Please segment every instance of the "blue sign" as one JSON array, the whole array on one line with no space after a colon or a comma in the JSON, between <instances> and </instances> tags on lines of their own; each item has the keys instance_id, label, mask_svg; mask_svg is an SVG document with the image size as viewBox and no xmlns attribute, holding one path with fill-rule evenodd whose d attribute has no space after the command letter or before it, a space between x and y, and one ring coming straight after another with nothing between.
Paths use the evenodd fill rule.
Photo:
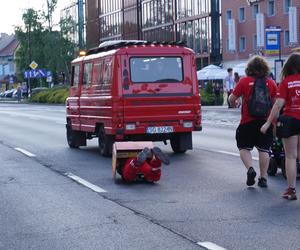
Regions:
<instances>
[{"instance_id":1,"label":"blue sign","mask_svg":"<svg viewBox=\"0 0 300 250\"><path fill-rule=\"evenodd\" d=\"M269 54L278 54L280 49L281 44L280 43L280 36L281 28L279 27L268 27L266 30L266 53Z\"/></svg>"},{"instance_id":2,"label":"blue sign","mask_svg":"<svg viewBox=\"0 0 300 250\"><path fill-rule=\"evenodd\" d=\"M26 70L24 73L24 77L25 79L32 78L46 78L50 76L52 76L52 72L50 70L40 69L37 69L33 70Z\"/></svg>"}]
</instances>

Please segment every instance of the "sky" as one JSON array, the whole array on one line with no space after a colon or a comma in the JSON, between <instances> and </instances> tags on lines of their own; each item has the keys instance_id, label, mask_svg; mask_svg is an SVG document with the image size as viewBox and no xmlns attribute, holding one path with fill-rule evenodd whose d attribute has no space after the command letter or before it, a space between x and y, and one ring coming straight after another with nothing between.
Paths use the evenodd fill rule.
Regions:
<instances>
[{"instance_id":1,"label":"sky","mask_svg":"<svg viewBox=\"0 0 300 250\"><path fill-rule=\"evenodd\" d=\"M13 34L14 32L14 25L21 25L22 23L22 14L24 10L31 7L37 10L42 10L46 5L46 0L2 0L1 2L0 15L0 33L4 33ZM57 6L54 15L54 22L58 24L60 14L60 10L65 7L70 3L70 0L58 0ZM44 10L46 9L45 7Z\"/></svg>"}]
</instances>

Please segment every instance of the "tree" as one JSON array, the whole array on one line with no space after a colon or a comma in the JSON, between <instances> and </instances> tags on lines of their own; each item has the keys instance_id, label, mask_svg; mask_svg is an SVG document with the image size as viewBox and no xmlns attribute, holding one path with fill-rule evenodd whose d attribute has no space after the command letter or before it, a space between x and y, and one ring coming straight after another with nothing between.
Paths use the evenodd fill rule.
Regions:
<instances>
[{"instance_id":1,"label":"tree","mask_svg":"<svg viewBox=\"0 0 300 250\"><path fill-rule=\"evenodd\" d=\"M20 73L19 77L23 77L23 71L29 69L29 65L32 60L36 61L38 64L40 69L45 69L53 71L53 81L57 83L59 72L65 72L65 75L68 75L70 65L70 61L74 58L75 48L75 44L62 34L66 32L63 26L61 31L53 31L49 25L52 25L51 21L47 23L48 27L43 27L43 14L30 8L25 11L22 16L23 26L16 27L15 32L20 44L19 48L16 53L16 62L17 68ZM33 81L33 86L38 84L37 80ZM50 2L56 2L55 0ZM45 79L41 81L45 82Z\"/></svg>"},{"instance_id":2,"label":"tree","mask_svg":"<svg viewBox=\"0 0 300 250\"><path fill-rule=\"evenodd\" d=\"M57 4L57 0L46 0L47 4L47 7L46 12L43 12L43 16L48 24L48 30L51 31L52 31L53 23L53 14Z\"/></svg>"}]
</instances>

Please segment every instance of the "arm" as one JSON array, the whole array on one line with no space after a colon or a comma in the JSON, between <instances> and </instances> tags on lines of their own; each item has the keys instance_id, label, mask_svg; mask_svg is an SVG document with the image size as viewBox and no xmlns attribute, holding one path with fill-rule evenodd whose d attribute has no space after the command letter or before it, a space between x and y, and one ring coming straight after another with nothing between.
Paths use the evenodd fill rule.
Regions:
<instances>
[{"instance_id":1,"label":"arm","mask_svg":"<svg viewBox=\"0 0 300 250\"><path fill-rule=\"evenodd\" d=\"M238 98L238 97L233 94L232 93L229 97L228 101L229 101L231 107L236 107L236 102Z\"/></svg>"},{"instance_id":2,"label":"arm","mask_svg":"<svg viewBox=\"0 0 300 250\"><path fill-rule=\"evenodd\" d=\"M284 105L285 103L285 99L281 98L278 98L275 102L273 106L269 116L267 120L261 128L260 131L265 134L274 119L277 119L280 113L280 111Z\"/></svg>"}]
</instances>

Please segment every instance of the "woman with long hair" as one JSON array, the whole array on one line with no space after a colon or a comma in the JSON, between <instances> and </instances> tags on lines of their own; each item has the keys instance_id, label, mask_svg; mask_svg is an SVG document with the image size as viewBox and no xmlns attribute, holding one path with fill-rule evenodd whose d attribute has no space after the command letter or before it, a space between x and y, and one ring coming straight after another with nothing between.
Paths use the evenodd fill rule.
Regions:
<instances>
[{"instance_id":1,"label":"woman with long hair","mask_svg":"<svg viewBox=\"0 0 300 250\"><path fill-rule=\"evenodd\" d=\"M268 77L270 73L270 69L265 59L259 56L255 56L249 60L246 70L246 77L241 78L229 98L229 101L232 106L236 106L238 98L242 97L241 120L236 132L236 138L237 146L239 150L241 159L247 170L247 179L246 184L252 187L255 183L256 172L253 167L252 162L252 156L251 152L254 147L256 147L259 153L259 160L260 176L258 179L258 187L267 188L267 170L269 163L269 151L273 141L272 128L268 128L267 134L261 134L260 129L267 119L267 115L262 117L257 117L250 114L249 109L249 105L256 80L261 79L265 87L266 91L268 91L270 97L275 99L277 87L274 81Z\"/></svg>"},{"instance_id":2,"label":"woman with long hair","mask_svg":"<svg viewBox=\"0 0 300 250\"><path fill-rule=\"evenodd\" d=\"M281 77L281 83L280 83L276 101L266 122L261 128L261 133L266 133L274 119L278 118L281 110L284 106L283 114L284 118L282 121L283 123L283 127L286 131L282 137L285 153L285 164L288 186L288 187L281 197L291 200L297 200L296 191L297 163L297 156L300 156L300 53L293 53L287 60L282 70Z\"/></svg>"}]
</instances>

